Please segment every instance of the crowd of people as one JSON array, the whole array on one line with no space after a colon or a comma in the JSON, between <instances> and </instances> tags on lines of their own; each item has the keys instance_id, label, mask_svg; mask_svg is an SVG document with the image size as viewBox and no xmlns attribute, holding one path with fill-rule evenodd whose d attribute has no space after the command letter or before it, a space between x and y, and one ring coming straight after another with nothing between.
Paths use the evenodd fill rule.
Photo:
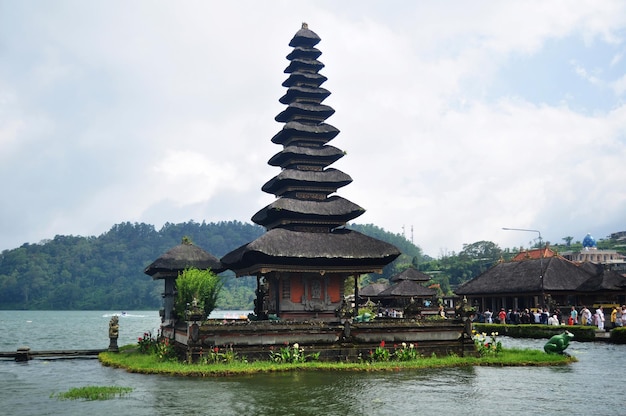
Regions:
<instances>
[{"instance_id":1,"label":"crowd of people","mask_svg":"<svg viewBox=\"0 0 626 416\"><path fill-rule=\"evenodd\" d=\"M611 329L617 327L626 326L626 305L622 305L620 308L614 305L608 317L601 304L593 313L590 309L583 305L581 309L577 310L573 305L568 313L563 313L561 308L556 308L551 311L547 308L536 308L532 309L526 308L522 310L518 309L510 309L506 310L502 307L497 313L487 309L477 317L479 321L486 323L529 324L564 325L582 325L597 326L599 330Z\"/></svg>"}]
</instances>

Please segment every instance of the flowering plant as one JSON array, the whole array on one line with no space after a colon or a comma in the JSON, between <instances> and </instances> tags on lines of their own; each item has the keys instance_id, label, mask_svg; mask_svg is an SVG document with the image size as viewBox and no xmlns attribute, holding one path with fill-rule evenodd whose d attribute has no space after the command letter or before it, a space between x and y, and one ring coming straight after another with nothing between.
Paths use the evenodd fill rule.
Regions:
<instances>
[{"instance_id":1,"label":"flowering plant","mask_svg":"<svg viewBox=\"0 0 626 416\"><path fill-rule=\"evenodd\" d=\"M389 361L390 357L390 353L385 347L385 342L386 341L382 340L379 345L374 351L370 351L370 355L371 361Z\"/></svg>"},{"instance_id":2,"label":"flowering plant","mask_svg":"<svg viewBox=\"0 0 626 416\"><path fill-rule=\"evenodd\" d=\"M415 344L411 343L407 345L404 341L400 348L396 348L393 354L394 359L400 361L409 361L416 360L419 356L415 347Z\"/></svg>"},{"instance_id":3,"label":"flowering plant","mask_svg":"<svg viewBox=\"0 0 626 416\"><path fill-rule=\"evenodd\" d=\"M142 337L138 337L138 342L139 352L144 354L148 354L154 351L154 348L156 344L156 339L152 336L151 332L145 332Z\"/></svg>"},{"instance_id":4,"label":"flowering plant","mask_svg":"<svg viewBox=\"0 0 626 416\"><path fill-rule=\"evenodd\" d=\"M157 356L160 361L164 361L171 360L176 358L176 352L173 346L168 338L163 338L155 344L154 349Z\"/></svg>"},{"instance_id":5,"label":"flowering plant","mask_svg":"<svg viewBox=\"0 0 626 416\"><path fill-rule=\"evenodd\" d=\"M492 332L489 337L484 332L479 334L475 333L474 337L474 341L477 350L481 356L490 355L495 355L499 354L502 350L502 346L501 341L497 340L498 332Z\"/></svg>"},{"instance_id":6,"label":"flowering plant","mask_svg":"<svg viewBox=\"0 0 626 416\"><path fill-rule=\"evenodd\" d=\"M317 361L319 358L319 353L308 355L304 355L304 348L301 348L298 343L294 343L293 346L288 346L281 348L277 351L271 350L270 353L270 359L275 362L280 363L302 363L308 361Z\"/></svg>"},{"instance_id":7,"label":"flowering plant","mask_svg":"<svg viewBox=\"0 0 626 416\"><path fill-rule=\"evenodd\" d=\"M227 363L231 363L238 359L236 352L233 350L232 346L227 347L222 350L217 346L213 346L205 355L203 351L201 361L205 364Z\"/></svg>"}]
</instances>

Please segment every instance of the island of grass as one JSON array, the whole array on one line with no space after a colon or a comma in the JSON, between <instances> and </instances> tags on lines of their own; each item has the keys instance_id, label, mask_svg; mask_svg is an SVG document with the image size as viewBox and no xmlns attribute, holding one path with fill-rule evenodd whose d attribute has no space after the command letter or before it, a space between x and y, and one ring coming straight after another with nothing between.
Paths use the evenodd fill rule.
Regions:
<instances>
[{"instance_id":1,"label":"island of grass","mask_svg":"<svg viewBox=\"0 0 626 416\"><path fill-rule=\"evenodd\" d=\"M527 349L502 349L493 353L488 352L477 357L461 357L453 355L441 357L434 356L424 357L419 356L406 360L396 360L393 356L381 357L381 361L366 359L356 362L334 362L310 361L304 357L300 361L278 360L274 357L268 357L267 361L248 361L234 357L228 361L194 363L182 362L172 358L166 359L161 355L153 353L143 353L132 346L127 346L118 353L106 352L99 354L99 360L103 365L122 369L134 373L197 377L212 377L256 374L292 371L394 371L432 368L478 366L549 366L566 365L576 361L575 357L558 354L548 354L542 351Z\"/></svg>"}]
</instances>

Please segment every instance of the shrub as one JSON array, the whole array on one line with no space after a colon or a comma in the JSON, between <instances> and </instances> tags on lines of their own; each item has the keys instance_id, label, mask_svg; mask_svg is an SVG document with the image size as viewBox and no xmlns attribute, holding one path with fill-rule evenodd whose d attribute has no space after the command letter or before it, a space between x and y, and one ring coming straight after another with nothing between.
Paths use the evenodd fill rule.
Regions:
<instances>
[{"instance_id":1,"label":"shrub","mask_svg":"<svg viewBox=\"0 0 626 416\"><path fill-rule=\"evenodd\" d=\"M176 278L176 288L177 292L175 306L176 314L180 317L185 317L185 312L189 306L197 302L197 307L201 309L207 317L215 309L219 293L220 293L223 283L217 275L209 270L202 270L195 268L187 268Z\"/></svg>"},{"instance_id":2,"label":"shrub","mask_svg":"<svg viewBox=\"0 0 626 416\"><path fill-rule=\"evenodd\" d=\"M615 328L610 331L610 341L618 344L626 344L626 327L617 327L619 328Z\"/></svg>"},{"instance_id":3,"label":"shrub","mask_svg":"<svg viewBox=\"0 0 626 416\"><path fill-rule=\"evenodd\" d=\"M490 324L474 323L473 326L476 331L489 333L496 332L503 336L508 336L518 338L532 338L539 339L544 338L548 339L555 335L563 333L566 330L574 334L574 340L582 342L595 340L595 327L591 326L573 325L562 325L556 326L552 325L530 324L510 325L512 324Z\"/></svg>"}]
</instances>

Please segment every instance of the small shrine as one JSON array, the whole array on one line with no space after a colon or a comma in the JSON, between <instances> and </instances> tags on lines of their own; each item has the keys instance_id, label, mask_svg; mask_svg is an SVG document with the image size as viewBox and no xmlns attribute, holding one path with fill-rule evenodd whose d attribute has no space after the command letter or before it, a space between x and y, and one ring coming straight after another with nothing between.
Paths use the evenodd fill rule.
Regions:
<instances>
[{"instance_id":1,"label":"small shrine","mask_svg":"<svg viewBox=\"0 0 626 416\"><path fill-rule=\"evenodd\" d=\"M163 304L163 308L160 312L163 326L173 325L177 320L174 314L175 293L176 287L175 281L178 276L187 268L193 267L202 270L209 269L215 273L220 273L225 270L218 258L192 243L189 239L184 237L181 243L166 252L145 268L144 273L151 276L155 280L160 279L164 280Z\"/></svg>"},{"instance_id":2,"label":"small shrine","mask_svg":"<svg viewBox=\"0 0 626 416\"><path fill-rule=\"evenodd\" d=\"M285 125L270 141L283 146L282 150L270 158L268 163L281 169L279 173L264 184L261 190L276 196L276 200L256 213L251 220L266 228L267 232L259 238L225 255L221 260L222 264L240 276L256 276L258 288L254 314L260 319L275 316L282 319L303 320L310 319L333 320L344 299L344 286L348 277L354 277L356 290L359 276L368 273L381 273L383 268L399 256L400 252L395 246L345 228L347 222L365 213L363 208L335 194L337 190L351 183L351 177L345 173L329 166L344 156L345 152L328 144L340 131L325 121L335 112L332 108L322 103L331 93L320 86L328 79L319 73L324 66L318 59L322 53L315 47L321 39L304 23L289 44L293 49L287 56L289 63L284 72L289 75L282 85L289 89L279 101L288 107L274 118Z\"/></svg>"}]
</instances>

